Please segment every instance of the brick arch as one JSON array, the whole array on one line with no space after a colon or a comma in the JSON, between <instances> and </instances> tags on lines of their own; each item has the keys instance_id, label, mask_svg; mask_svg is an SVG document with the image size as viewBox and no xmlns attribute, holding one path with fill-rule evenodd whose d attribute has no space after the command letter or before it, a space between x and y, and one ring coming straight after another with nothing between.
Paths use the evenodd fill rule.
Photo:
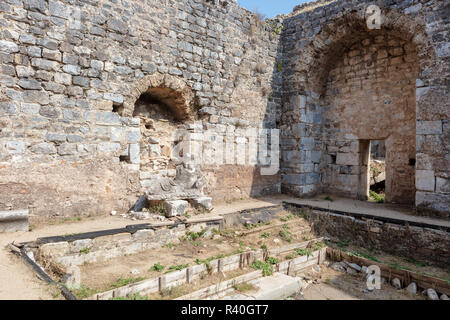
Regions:
<instances>
[{"instance_id":1,"label":"brick arch","mask_svg":"<svg viewBox=\"0 0 450 320\"><path fill-rule=\"evenodd\" d=\"M299 47L297 54L298 57L295 69L300 75L298 84L301 91L312 91L321 94L324 92L324 88L328 75L328 71L332 66L333 60L340 56L353 44L363 39L368 35L387 34L409 42L415 46L419 60L419 70L422 71L431 64L434 53L431 42L425 31L425 22L419 17L413 19L404 14L391 9L382 9L382 24L380 30L368 30L365 18L365 11L361 10L347 14L339 18L328 24L324 24L321 29L306 46Z\"/></svg>"},{"instance_id":2,"label":"brick arch","mask_svg":"<svg viewBox=\"0 0 450 320\"><path fill-rule=\"evenodd\" d=\"M125 116L132 117L136 102L143 94L148 94L167 106L178 120L183 121L195 119L194 105L195 97L190 87L180 78L169 75L165 75L158 73L156 74L146 76L135 83L131 92L127 97L124 103L124 108L123 113Z\"/></svg>"}]
</instances>

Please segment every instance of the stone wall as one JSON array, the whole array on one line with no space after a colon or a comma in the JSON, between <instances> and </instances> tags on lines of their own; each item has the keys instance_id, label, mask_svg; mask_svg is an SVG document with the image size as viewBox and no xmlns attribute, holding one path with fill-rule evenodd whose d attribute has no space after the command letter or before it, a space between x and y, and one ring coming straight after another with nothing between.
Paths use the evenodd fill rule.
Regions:
<instances>
[{"instance_id":1,"label":"stone wall","mask_svg":"<svg viewBox=\"0 0 450 320\"><path fill-rule=\"evenodd\" d=\"M415 86L417 75L417 58L414 46L397 38L373 32L350 48L339 59L330 71L325 96L327 105L324 109L323 132L323 159L325 170L322 177L325 192L340 193L355 198L362 194L368 195L367 180L360 182L360 176L368 167L368 159L362 159L370 144L361 144L360 140L375 140L386 139L387 152L386 157L386 201L391 202L413 204L415 196L414 163L410 164L410 159L415 159Z\"/></svg>"},{"instance_id":2,"label":"stone wall","mask_svg":"<svg viewBox=\"0 0 450 320\"><path fill-rule=\"evenodd\" d=\"M338 1L320 1L298 7L285 20L282 38L283 52L283 110L281 123L282 139L282 190L300 196L326 191L364 198L367 181L366 147L371 139L387 139L387 200L393 202L410 203L414 201L420 212L447 216L450 211L450 194L448 188L450 175L448 130L449 110L446 79L450 52L445 36L448 31L448 5L441 1L411 1L407 0L379 1L342 0ZM381 29L368 29L366 9L374 3L381 9Z\"/></svg>"},{"instance_id":3,"label":"stone wall","mask_svg":"<svg viewBox=\"0 0 450 320\"><path fill-rule=\"evenodd\" d=\"M133 117L136 101L144 94L148 93L167 103L155 88L173 90L176 102L184 105L187 116L182 122L183 128L192 128L194 120L200 121L200 128L220 133L226 132L234 144L242 135L238 129L251 128L276 128L280 100L281 73L275 69L278 53L278 33L232 1L180 0L123 1L5 0L0 5L0 209L30 208L33 218L55 215L104 214L112 210L128 210L151 182L150 177L172 177L171 167L154 167L140 172L141 158L148 158L149 146L142 137L141 117ZM245 173L243 180L237 174L229 185L230 192L217 181L223 171L220 165L212 166L209 174L213 176L201 191L215 196L214 191L220 186L219 198L241 197L253 194L253 183L260 191L266 186L279 191L279 175L258 182L259 174L246 174L257 170L256 164L246 161L234 170Z\"/></svg>"},{"instance_id":4,"label":"stone wall","mask_svg":"<svg viewBox=\"0 0 450 320\"><path fill-rule=\"evenodd\" d=\"M126 210L144 193L151 199L192 197L207 194L218 200L255 196L282 191L301 197L324 191L365 199L368 185L367 145L373 139L387 139L387 198L389 202L415 203L420 213L447 216L450 211L450 134L447 77L449 47L446 38L448 30L448 5L442 1L416 0L352 0L318 1L296 7L291 14L263 22L232 0L151 0L147 1L5 0L0 5L0 209L30 208L32 219L51 215L104 214L112 210ZM182 141L164 136L184 131L203 143L202 148L188 153L191 158L223 147L233 151L231 158L212 162L207 157L193 166L174 161L166 151ZM281 172L262 173L265 146L276 152L281 149ZM381 29L368 30L366 8L374 3L381 8ZM281 129L281 143L274 140L257 143L263 129ZM138 111L153 109L155 105L167 107L168 115L155 121L155 114ZM278 167L278 158L268 165Z\"/></svg>"}]
</instances>

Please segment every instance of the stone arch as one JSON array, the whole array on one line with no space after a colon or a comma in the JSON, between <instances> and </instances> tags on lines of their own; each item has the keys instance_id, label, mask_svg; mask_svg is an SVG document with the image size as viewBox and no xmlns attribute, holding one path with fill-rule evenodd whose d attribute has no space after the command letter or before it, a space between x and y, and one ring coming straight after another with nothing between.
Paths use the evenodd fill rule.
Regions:
<instances>
[{"instance_id":1,"label":"stone arch","mask_svg":"<svg viewBox=\"0 0 450 320\"><path fill-rule=\"evenodd\" d=\"M328 71L332 65L334 57L338 57L354 43L361 40L368 34L376 35L389 33L409 42L414 45L417 50L420 73L432 64L434 53L430 40L425 31L425 22L423 17L418 16L413 19L404 14L392 9L383 9L381 30L368 30L365 19L365 13L362 9L357 11L351 12L321 27L320 31L316 34L311 42L304 46L300 46L297 52L299 58L295 67L296 71L301 74L299 82L301 91L312 91L319 94L323 93Z\"/></svg>"},{"instance_id":2,"label":"stone arch","mask_svg":"<svg viewBox=\"0 0 450 320\"><path fill-rule=\"evenodd\" d=\"M124 102L124 107L123 114L129 117L133 116L136 101L143 95L150 95L161 103L167 106L178 121L187 121L195 118L194 109L194 105L195 97L190 87L180 78L169 75L165 75L158 73L152 75L148 75L139 80L135 83L131 92Z\"/></svg>"}]
</instances>

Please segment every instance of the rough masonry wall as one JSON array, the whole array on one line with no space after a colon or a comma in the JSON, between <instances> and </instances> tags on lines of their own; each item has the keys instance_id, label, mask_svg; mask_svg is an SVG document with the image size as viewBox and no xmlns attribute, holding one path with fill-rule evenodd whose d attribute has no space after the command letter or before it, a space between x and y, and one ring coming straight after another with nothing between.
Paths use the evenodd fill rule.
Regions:
<instances>
[{"instance_id":1,"label":"rough masonry wall","mask_svg":"<svg viewBox=\"0 0 450 320\"><path fill-rule=\"evenodd\" d=\"M0 5L0 209L30 208L33 216L88 214L104 214L112 210L127 210L143 192L139 173L142 148L140 118L132 118L136 100L154 85L151 81L157 78L161 86L182 85L193 93L191 119L200 121L201 128L247 140L238 129L250 127L275 127L280 97L281 73L274 68L278 53L278 35L233 1L179 0L120 1L18 0L4 0ZM233 192L221 191L221 197L233 196L242 197L251 194L254 165L245 162L242 169L244 180L233 179ZM208 182L210 193L222 182L214 179L223 175L223 166L213 166ZM280 188L277 174L270 182L254 182Z\"/></svg>"},{"instance_id":2,"label":"rough masonry wall","mask_svg":"<svg viewBox=\"0 0 450 320\"><path fill-rule=\"evenodd\" d=\"M408 53L414 50L417 54L417 73L415 98L405 96L408 91L411 95L413 71L407 71L409 78L389 80L396 87L390 89L388 95L404 96L403 110L415 108L415 129L408 125L412 114L401 114L396 125L405 130L405 145L392 165L397 168L394 177L403 177L398 184L391 183L391 191L405 194L415 189L415 203L419 212L447 216L450 211L450 147L448 122L450 118L448 83L448 61L450 54L447 36L449 27L448 20L449 4L444 1L410 0L370 1L342 0L338 1L319 1L297 7L294 12L284 19L284 29L282 37L283 50L283 89L282 100L283 110L281 123L282 139L282 190L301 196L332 189L354 195L355 175L362 172L352 172L353 161L347 169L333 168L334 160L328 146L336 153L336 158L344 159L351 148L357 154L356 144L352 146L349 140L362 142L373 137L360 133L365 129L356 121L329 111L343 106L344 102L338 95L343 93L327 91L336 95L332 105L326 95L328 86L331 91L334 84L328 82L330 72L343 62L356 40L362 46L365 39L371 36L366 24L366 10L369 5L379 5L382 17L381 30L387 42L391 37L405 43L409 50L403 45L403 53L388 52L388 61L392 60L407 70L412 58ZM362 81L356 84L355 93L351 100L363 99L352 112L347 104L344 111L350 116L367 101L374 101L376 96L381 97L386 91L367 92L365 96L361 95L370 83L373 75L361 73ZM410 155L413 145L411 134L416 138L415 186L407 185L414 182L408 180ZM343 126L357 125L344 145L330 145L330 141L338 141ZM392 114L381 122L372 112L365 113L382 127L395 118ZM387 111L395 105L371 104ZM337 122L328 120L345 120L339 128L329 128ZM348 69L349 86L354 74ZM401 77L405 72L401 71L395 75Z\"/></svg>"}]
</instances>

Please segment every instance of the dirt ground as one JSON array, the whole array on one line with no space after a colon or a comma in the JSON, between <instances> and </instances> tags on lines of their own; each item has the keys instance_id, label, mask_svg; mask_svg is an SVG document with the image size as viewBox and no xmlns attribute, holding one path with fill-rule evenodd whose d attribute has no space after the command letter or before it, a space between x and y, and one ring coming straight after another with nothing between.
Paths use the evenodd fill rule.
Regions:
<instances>
[{"instance_id":1,"label":"dirt ground","mask_svg":"<svg viewBox=\"0 0 450 320\"><path fill-rule=\"evenodd\" d=\"M33 271L20 259L10 252L7 245L14 242L17 243L33 241L40 237L47 237L104 230L108 229L121 228L128 225L139 224L146 221L133 221L129 219L123 219L118 215L123 212L118 212L116 216L111 216L105 212L105 216L91 217L59 218L52 221L43 222L32 216L30 218L30 227L31 231L26 232L4 233L0 233L0 300L28 300L51 299L57 296L55 290L36 277ZM264 207L278 204L282 201L276 197L274 198L238 200L231 203L219 203L215 204L215 209L209 214L214 215L221 215L247 209Z\"/></svg>"}]
</instances>

